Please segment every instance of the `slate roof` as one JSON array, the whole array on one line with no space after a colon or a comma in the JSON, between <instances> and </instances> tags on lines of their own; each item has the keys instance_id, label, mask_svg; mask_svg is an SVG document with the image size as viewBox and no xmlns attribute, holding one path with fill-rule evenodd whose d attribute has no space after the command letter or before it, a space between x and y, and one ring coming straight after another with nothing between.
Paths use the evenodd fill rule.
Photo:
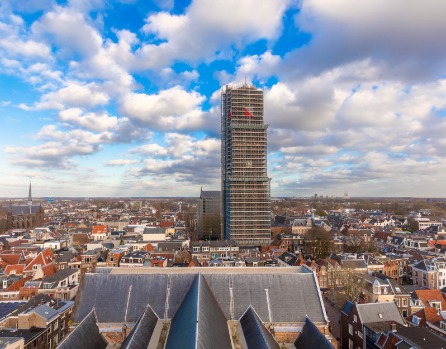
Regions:
<instances>
[{"instance_id":1,"label":"slate roof","mask_svg":"<svg viewBox=\"0 0 446 349\"><path fill-rule=\"evenodd\" d=\"M30 214L30 210L28 205L12 205L12 215L26 215ZM38 213L40 209L40 205L32 205L31 208L31 214L36 214ZM10 206L2 206L3 210L4 213L7 214L9 210Z\"/></svg>"},{"instance_id":2,"label":"slate roof","mask_svg":"<svg viewBox=\"0 0 446 349\"><path fill-rule=\"evenodd\" d=\"M210 199L219 200L220 198L220 191L203 191L202 189L200 197L202 199Z\"/></svg>"},{"instance_id":3,"label":"slate roof","mask_svg":"<svg viewBox=\"0 0 446 349\"><path fill-rule=\"evenodd\" d=\"M363 324L379 322L391 321L395 321L401 324L405 324L404 320L401 315L396 304L393 302L384 302L380 303L374 303L360 304L356 304L357 311L361 322Z\"/></svg>"},{"instance_id":4,"label":"slate roof","mask_svg":"<svg viewBox=\"0 0 446 349\"><path fill-rule=\"evenodd\" d=\"M5 338L3 337L12 338L24 338L25 344L25 346L35 339L39 337L44 332L48 330L45 328L35 328L31 330L25 329L11 329L5 328L1 330L0 331L0 338Z\"/></svg>"},{"instance_id":5,"label":"slate roof","mask_svg":"<svg viewBox=\"0 0 446 349\"><path fill-rule=\"evenodd\" d=\"M271 334L265 327L253 308L254 307L250 306L248 308L242 316L239 321L243 331L244 336L248 349L280 349L280 347L274 338Z\"/></svg>"},{"instance_id":6,"label":"slate roof","mask_svg":"<svg viewBox=\"0 0 446 349\"><path fill-rule=\"evenodd\" d=\"M204 276L227 318L231 319L230 310L230 288L232 285L234 304L234 315L235 319L239 319L251 304L263 322L269 322L268 301L269 300L271 311L271 321L278 322L297 322L304 323L306 315L310 316L315 322L321 322L326 323L326 318L322 308L317 285L313 273L278 274L271 270L271 274L207 274Z\"/></svg>"},{"instance_id":7,"label":"slate roof","mask_svg":"<svg viewBox=\"0 0 446 349\"><path fill-rule=\"evenodd\" d=\"M180 250L182 247L182 242L158 242L158 251L167 251Z\"/></svg>"},{"instance_id":8,"label":"slate roof","mask_svg":"<svg viewBox=\"0 0 446 349\"><path fill-rule=\"evenodd\" d=\"M417 327L407 327L397 324L397 331L393 334L395 335L409 344L409 347L420 349L446 348L446 339L432 332L425 328Z\"/></svg>"},{"instance_id":9,"label":"slate roof","mask_svg":"<svg viewBox=\"0 0 446 349\"><path fill-rule=\"evenodd\" d=\"M105 349L108 344L104 338L100 333L97 324L97 320L96 316L95 309L93 308L78 326L62 341L58 347L58 349Z\"/></svg>"},{"instance_id":10,"label":"slate roof","mask_svg":"<svg viewBox=\"0 0 446 349\"><path fill-rule=\"evenodd\" d=\"M29 312L34 312L44 318L47 322L51 321L54 317L58 316L58 311L46 305L41 305L37 307L36 307Z\"/></svg>"},{"instance_id":11,"label":"slate roof","mask_svg":"<svg viewBox=\"0 0 446 349\"><path fill-rule=\"evenodd\" d=\"M428 269L426 265L426 264L430 264L427 260L423 260L418 262L413 265L413 268L416 268L421 270L428 271Z\"/></svg>"},{"instance_id":12,"label":"slate roof","mask_svg":"<svg viewBox=\"0 0 446 349\"><path fill-rule=\"evenodd\" d=\"M133 329L122 344L121 349L147 349L148 346L156 325L159 318L154 312L152 308L148 305Z\"/></svg>"},{"instance_id":13,"label":"slate roof","mask_svg":"<svg viewBox=\"0 0 446 349\"><path fill-rule=\"evenodd\" d=\"M0 302L0 320L6 317L12 313L21 306L25 304L27 302Z\"/></svg>"},{"instance_id":14,"label":"slate roof","mask_svg":"<svg viewBox=\"0 0 446 349\"><path fill-rule=\"evenodd\" d=\"M68 269L62 269L58 271L50 276L43 278L43 280L42 281L46 283L52 283L59 282L78 272L79 272L79 270L66 268Z\"/></svg>"},{"instance_id":15,"label":"slate roof","mask_svg":"<svg viewBox=\"0 0 446 349\"><path fill-rule=\"evenodd\" d=\"M330 342L319 330L307 316L303 329L301 333L294 343L296 349L334 349L334 346Z\"/></svg>"},{"instance_id":16,"label":"slate roof","mask_svg":"<svg viewBox=\"0 0 446 349\"><path fill-rule=\"evenodd\" d=\"M186 349L205 349L209 348L218 349L226 349L232 347L226 319L207 283L202 275L198 274L192 284L184 300L172 320L165 348L168 349L175 349L179 348Z\"/></svg>"},{"instance_id":17,"label":"slate roof","mask_svg":"<svg viewBox=\"0 0 446 349\"><path fill-rule=\"evenodd\" d=\"M86 274L82 290L83 297L81 297L75 319L76 323L83 319L90 311L94 307L96 310L96 315L100 323L126 322L136 322L147 305L150 304L152 308L159 318L164 319L167 312L167 318L171 319L177 310L191 284L195 276L194 274L176 274L172 275L162 274L140 275L118 275L102 273L100 274ZM170 287L169 297L166 303L167 287ZM165 307L167 304L167 311Z\"/></svg>"},{"instance_id":18,"label":"slate roof","mask_svg":"<svg viewBox=\"0 0 446 349\"><path fill-rule=\"evenodd\" d=\"M144 230L143 234L165 234L166 230L165 228L161 227L145 227Z\"/></svg>"},{"instance_id":19,"label":"slate roof","mask_svg":"<svg viewBox=\"0 0 446 349\"><path fill-rule=\"evenodd\" d=\"M223 312L227 320L231 319L230 305L231 301L230 287L231 287L234 301L234 320L239 319L251 304L263 322L269 322L268 301L271 309L271 321L278 322L299 322L304 324L306 314L316 323L327 323L326 316L322 307L319 291L313 273L295 273L279 274L273 271L267 273L237 274L228 272L224 273L202 274ZM83 319L90 311L94 307L100 323L121 322L136 322L147 305L150 304L155 313L162 319L172 319L191 285L197 274L192 273L120 274L86 274L82 291L85 296L81 297L75 319L75 323Z\"/></svg>"},{"instance_id":20,"label":"slate roof","mask_svg":"<svg viewBox=\"0 0 446 349\"><path fill-rule=\"evenodd\" d=\"M37 294L37 295L33 297L27 302L21 305L15 310L13 311L12 316L16 316L20 313L32 307L34 307L39 304L51 301L52 299L49 295L43 294Z\"/></svg>"},{"instance_id":21,"label":"slate roof","mask_svg":"<svg viewBox=\"0 0 446 349\"><path fill-rule=\"evenodd\" d=\"M342 268L349 269L367 269L367 265L364 259L353 259L349 260L342 260L341 264Z\"/></svg>"},{"instance_id":22,"label":"slate roof","mask_svg":"<svg viewBox=\"0 0 446 349\"><path fill-rule=\"evenodd\" d=\"M354 303L350 302L351 301L346 301L342 309L341 310L344 314L349 315L351 311L354 307Z\"/></svg>"},{"instance_id":23,"label":"slate roof","mask_svg":"<svg viewBox=\"0 0 446 349\"><path fill-rule=\"evenodd\" d=\"M65 251L61 253L60 253L55 256L55 261L58 263L68 262L70 261L77 256L77 253L74 253L69 251Z\"/></svg>"},{"instance_id":24,"label":"slate roof","mask_svg":"<svg viewBox=\"0 0 446 349\"><path fill-rule=\"evenodd\" d=\"M291 266L295 265L298 259L298 257L296 254L289 252L286 251L278 257L278 259Z\"/></svg>"}]
</instances>

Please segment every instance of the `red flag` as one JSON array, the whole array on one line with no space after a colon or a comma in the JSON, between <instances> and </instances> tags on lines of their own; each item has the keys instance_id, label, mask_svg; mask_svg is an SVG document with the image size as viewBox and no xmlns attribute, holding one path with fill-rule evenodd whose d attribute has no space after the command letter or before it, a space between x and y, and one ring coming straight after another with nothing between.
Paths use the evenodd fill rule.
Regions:
<instances>
[{"instance_id":1,"label":"red flag","mask_svg":"<svg viewBox=\"0 0 446 349\"><path fill-rule=\"evenodd\" d=\"M249 117L253 117L253 115L252 108L245 107L244 110L244 116Z\"/></svg>"},{"instance_id":2,"label":"red flag","mask_svg":"<svg viewBox=\"0 0 446 349\"><path fill-rule=\"evenodd\" d=\"M229 118L232 118L232 111L229 111Z\"/></svg>"}]
</instances>

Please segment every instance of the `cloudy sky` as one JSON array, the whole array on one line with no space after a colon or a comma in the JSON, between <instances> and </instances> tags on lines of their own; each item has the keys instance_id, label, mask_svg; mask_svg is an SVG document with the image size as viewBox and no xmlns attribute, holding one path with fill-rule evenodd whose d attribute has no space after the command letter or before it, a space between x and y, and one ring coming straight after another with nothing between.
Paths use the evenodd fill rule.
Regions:
<instances>
[{"instance_id":1,"label":"cloudy sky","mask_svg":"<svg viewBox=\"0 0 446 349\"><path fill-rule=\"evenodd\" d=\"M341 195L347 190L351 196L410 196L445 197L446 161L446 23L446 2L435 0L191 0L64 0L5 0L0 4L0 196L27 196L28 180L32 178L35 196L198 196L200 188L219 189L220 171L220 87L225 84L251 82L265 90L265 121L270 125L268 171L272 181L272 196Z\"/></svg>"}]
</instances>

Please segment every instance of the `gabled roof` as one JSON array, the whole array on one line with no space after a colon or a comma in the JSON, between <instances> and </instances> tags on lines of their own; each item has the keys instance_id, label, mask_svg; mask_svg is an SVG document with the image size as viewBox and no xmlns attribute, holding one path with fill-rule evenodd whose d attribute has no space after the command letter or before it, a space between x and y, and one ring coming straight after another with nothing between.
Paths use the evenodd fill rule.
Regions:
<instances>
[{"instance_id":1,"label":"gabled roof","mask_svg":"<svg viewBox=\"0 0 446 349\"><path fill-rule=\"evenodd\" d=\"M39 264L43 266L47 264L51 263L54 258L54 256L51 250L47 248L42 251L25 267L24 271L31 271L33 268L33 266Z\"/></svg>"},{"instance_id":2,"label":"gabled roof","mask_svg":"<svg viewBox=\"0 0 446 349\"><path fill-rule=\"evenodd\" d=\"M307 314L315 324L326 323L326 319L316 281L313 273L294 272L285 274L279 273L273 268L268 268L268 272L256 273L253 267L252 273L240 273L229 267L225 273L203 272L202 276L206 281L228 320L239 319L250 304L255 308L258 315L265 322L298 322L303 324ZM175 272L150 274L125 274L120 267L110 274L86 274L83 285L82 294L76 314L74 322L78 322L83 319L94 306L100 323L119 322L136 322L148 303L160 318L172 319L195 278L198 272L180 273ZM231 294L234 300L233 309L230 304ZM293 307L288 306L293 303Z\"/></svg>"},{"instance_id":3,"label":"gabled roof","mask_svg":"<svg viewBox=\"0 0 446 349\"><path fill-rule=\"evenodd\" d=\"M342 260L341 264L342 268L347 269L367 269L367 265L364 259L345 259L347 260Z\"/></svg>"},{"instance_id":4,"label":"gabled roof","mask_svg":"<svg viewBox=\"0 0 446 349\"><path fill-rule=\"evenodd\" d=\"M416 268L421 270L428 271L428 269L426 265L427 261L423 260L422 260L418 262L413 265L413 268Z\"/></svg>"},{"instance_id":5,"label":"gabled roof","mask_svg":"<svg viewBox=\"0 0 446 349\"><path fill-rule=\"evenodd\" d=\"M87 233L76 233L72 234L72 242L73 246L82 245L86 244L92 241L93 239L90 238Z\"/></svg>"},{"instance_id":6,"label":"gabled roof","mask_svg":"<svg viewBox=\"0 0 446 349\"><path fill-rule=\"evenodd\" d=\"M41 267L44 277L48 277L56 273L56 266L54 263L50 263Z\"/></svg>"},{"instance_id":7,"label":"gabled roof","mask_svg":"<svg viewBox=\"0 0 446 349\"><path fill-rule=\"evenodd\" d=\"M380 303L374 303L360 304L356 304L356 308L361 322L363 324L380 322L391 321L395 321L399 323L404 325L404 320L401 315L396 304L393 302L384 302Z\"/></svg>"},{"instance_id":8,"label":"gabled roof","mask_svg":"<svg viewBox=\"0 0 446 349\"><path fill-rule=\"evenodd\" d=\"M97 320L96 315L94 307L90 312L68 336L62 341L58 347L58 349L105 349L108 344L104 338L99 331L97 324Z\"/></svg>"},{"instance_id":9,"label":"gabled roof","mask_svg":"<svg viewBox=\"0 0 446 349\"><path fill-rule=\"evenodd\" d=\"M421 300L426 308L431 308L430 301L434 301L442 303L441 304L441 309L442 311L446 311L446 303L440 290L436 289L431 289L433 290L415 290L415 293L417 297ZM430 321L434 319L429 319L427 318L427 321ZM429 317L427 315L426 313L426 317ZM435 313L437 312L435 309ZM442 320L440 319L441 320L436 320L438 321Z\"/></svg>"},{"instance_id":10,"label":"gabled roof","mask_svg":"<svg viewBox=\"0 0 446 349\"><path fill-rule=\"evenodd\" d=\"M342 309L341 310L344 314L349 315L351 311L354 307L354 303L350 302L351 301L346 301Z\"/></svg>"},{"instance_id":11,"label":"gabled roof","mask_svg":"<svg viewBox=\"0 0 446 349\"><path fill-rule=\"evenodd\" d=\"M32 310L31 312L34 312L42 317L47 321L49 321L58 316L58 312L54 309L46 305L40 305Z\"/></svg>"},{"instance_id":12,"label":"gabled roof","mask_svg":"<svg viewBox=\"0 0 446 349\"><path fill-rule=\"evenodd\" d=\"M130 333L122 344L121 349L147 349L156 325L159 319L151 307L148 305Z\"/></svg>"},{"instance_id":13,"label":"gabled roof","mask_svg":"<svg viewBox=\"0 0 446 349\"><path fill-rule=\"evenodd\" d=\"M392 335L396 336L399 340L397 341L398 345L397 348L403 347L398 342L402 340L407 344L407 348L427 349L440 348L446 348L446 339L443 337L425 328L421 327L407 327L397 324L396 328L396 332L391 332ZM385 348L388 347L386 342Z\"/></svg>"},{"instance_id":14,"label":"gabled roof","mask_svg":"<svg viewBox=\"0 0 446 349\"><path fill-rule=\"evenodd\" d=\"M23 272L25 265L26 264L16 264L14 265L7 265L5 268L4 273L7 275L13 274L17 275L21 275Z\"/></svg>"},{"instance_id":15,"label":"gabled roof","mask_svg":"<svg viewBox=\"0 0 446 349\"><path fill-rule=\"evenodd\" d=\"M54 274L50 276L43 278L43 280L42 280L44 283L59 282L65 279L74 274L79 272L80 271L76 269L72 269L66 268L68 269L63 269L58 271Z\"/></svg>"},{"instance_id":16,"label":"gabled roof","mask_svg":"<svg viewBox=\"0 0 446 349\"><path fill-rule=\"evenodd\" d=\"M280 349L280 347L274 338L271 334L265 327L260 319L251 305L250 305L242 316L239 321L243 331L244 336L248 349Z\"/></svg>"},{"instance_id":17,"label":"gabled roof","mask_svg":"<svg viewBox=\"0 0 446 349\"><path fill-rule=\"evenodd\" d=\"M24 277L12 283L12 284L7 287L5 291L8 292L19 291L19 290L25 283L27 281L31 279L31 277Z\"/></svg>"},{"instance_id":18,"label":"gabled roof","mask_svg":"<svg viewBox=\"0 0 446 349\"><path fill-rule=\"evenodd\" d=\"M107 227L104 225L95 225L97 226L93 226L92 230L92 234L103 234L107 232Z\"/></svg>"},{"instance_id":19,"label":"gabled roof","mask_svg":"<svg viewBox=\"0 0 446 349\"><path fill-rule=\"evenodd\" d=\"M294 343L296 349L334 349L334 347L326 337L319 330L307 316L306 321L301 333Z\"/></svg>"},{"instance_id":20,"label":"gabled roof","mask_svg":"<svg viewBox=\"0 0 446 349\"><path fill-rule=\"evenodd\" d=\"M0 254L0 256L2 263L2 267L5 267L6 265L13 264L18 264L23 260L22 256L23 257L21 252L15 252L11 253L4 253Z\"/></svg>"},{"instance_id":21,"label":"gabled roof","mask_svg":"<svg viewBox=\"0 0 446 349\"><path fill-rule=\"evenodd\" d=\"M219 305L212 293L205 279L199 274L198 274L172 320L165 348L168 349L175 349L179 348L186 349L193 349L198 348L205 349L209 348L218 349L226 349L232 347L226 318Z\"/></svg>"},{"instance_id":22,"label":"gabled roof","mask_svg":"<svg viewBox=\"0 0 446 349\"><path fill-rule=\"evenodd\" d=\"M294 266L298 259L298 257L296 254L289 252L286 251L277 258L279 259L290 266Z\"/></svg>"}]
</instances>

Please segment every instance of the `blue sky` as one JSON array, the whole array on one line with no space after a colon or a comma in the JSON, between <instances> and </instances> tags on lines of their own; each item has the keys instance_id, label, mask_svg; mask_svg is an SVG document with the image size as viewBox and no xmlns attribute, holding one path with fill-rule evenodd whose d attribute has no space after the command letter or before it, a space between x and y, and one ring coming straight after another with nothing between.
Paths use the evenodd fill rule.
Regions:
<instances>
[{"instance_id":1,"label":"blue sky","mask_svg":"<svg viewBox=\"0 0 446 349\"><path fill-rule=\"evenodd\" d=\"M342 195L347 190L351 196L409 196L444 197L446 132L446 47L444 43L446 3L436 0L413 1L401 0L330 0L229 0L153 1L121 0L9 1L0 4L0 196L26 196L28 181L32 178L35 196L198 196L200 188L219 189L220 171L220 87L225 84L238 84L246 80L265 90L265 121L270 125L268 136L268 171L272 181L272 196Z\"/></svg>"}]
</instances>

